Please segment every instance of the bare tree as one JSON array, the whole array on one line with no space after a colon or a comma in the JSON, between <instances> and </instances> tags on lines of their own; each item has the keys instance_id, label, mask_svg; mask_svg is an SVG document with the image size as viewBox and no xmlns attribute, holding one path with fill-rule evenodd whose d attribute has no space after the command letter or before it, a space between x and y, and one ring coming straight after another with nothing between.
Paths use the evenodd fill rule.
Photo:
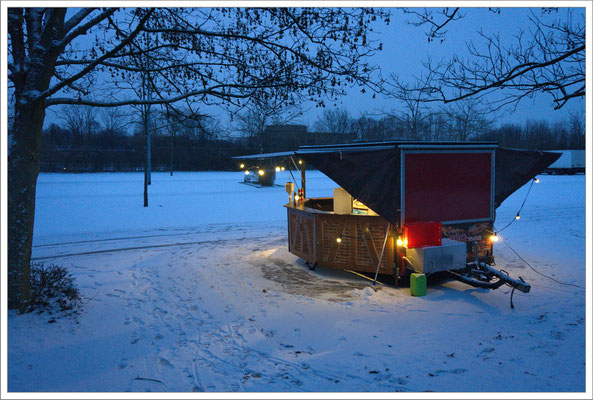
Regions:
<instances>
[{"instance_id":1,"label":"bare tree","mask_svg":"<svg viewBox=\"0 0 593 400\"><path fill-rule=\"evenodd\" d=\"M586 125L586 115L583 109L583 112L574 111L570 113L568 120L569 133L568 137L569 139L569 143L567 143L567 148L576 149L585 149Z\"/></svg>"},{"instance_id":2,"label":"bare tree","mask_svg":"<svg viewBox=\"0 0 593 400\"><path fill-rule=\"evenodd\" d=\"M376 19L388 17L385 11L374 9L318 8L287 8L161 8L116 9L112 8L12 8L8 9L8 64L9 96L13 110L8 141L8 295L10 308L27 309L30 297L30 262L34 218L36 183L39 170L39 147L46 107L64 104L108 107L147 104L153 105L183 102L189 106L197 104L238 104L263 88L321 103L345 93L345 85L355 84L376 90L375 70L364 61L381 46L369 37L369 24ZM136 85L149 71L153 99L140 99L133 95L126 82ZM129 58L143 54L151 60L148 68L139 68Z\"/></svg>"},{"instance_id":3,"label":"bare tree","mask_svg":"<svg viewBox=\"0 0 593 400\"><path fill-rule=\"evenodd\" d=\"M427 121L428 127L428 131L426 139L432 141L438 141L445 140L449 139L449 124L447 119L445 118L446 114L443 110L438 110L431 113Z\"/></svg>"},{"instance_id":4,"label":"bare tree","mask_svg":"<svg viewBox=\"0 0 593 400\"><path fill-rule=\"evenodd\" d=\"M389 135L385 118L379 119L366 114L364 114L359 117L352 120L351 126L352 130L356 135L357 139L368 140L380 140L384 139Z\"/></svg>"},{"instance_id":5,"label":"bare tree","mask_svg":"<svg viewBox=\"0 0 593 400\"><path fill-rule=\"evenodd\" d=\"M343 134L352 132L352 120L347 109L339 109L327 109L320 115L315 123L315 129L320 132Z\"/></svg>"},{"instance_id":6,"label":"bare tree","mask_svg":"<svg viewBox=\"0 0 593 400\"><path fill-rule=\"evenodd\" d=\"M471 98L452 103L444 111L448 118L448 128L450 139L457 141L466 141L473 136L477 136L485 132L494 123L494 117L489 109L483 107L476 101Z\"/></svg>"},{"instance_id":7,"label":"bare tree","mask_svg":"<svg viewBox=\"0 0 593 400\"><path fill-rule=\"evenodd\" d=\"M419 91L412 96L408 97L404 95L400 98L403 110L394 110L385 113L386 117L399 126L403 137L413 140L420 140L427 139L429 124L428 124L433 112L421 99L423 91Z\"/></svg>"},{"instance_id":8,"label":"bare tree","mask_svg":"<svg viewBox=\"0 0 593 400\"><path fill-rule=\"evenodd\" d=\"M580 11L574 12L570 9L563 9L561 15L558 9L544 8L538 13L531 10L529 32L519 30L515 35L513 44L505 44L498 34L489 35L481 31L477 32L481 43L468 42L467 47L468 56L455 55L449 60L435 63L429 59L423 63L426 73L410 85L401 82L397 76L392 76L393 86L390 90L402 98L416 98L421 93L420 99L425 102L454 102L471 97L486 99L495 110L508 106L516 107L523 98L546 94L552 97L554 109L561 109L568 101L585 96L585 13ZM414 18L409 22L416 26L426 26L429 40L437 38L443 40L445 33L444 27L461 17L459 8L442 10L426 9L422 12L405 11ZM504 13L499 8L490 10L504 18Z\"/></svg>"},{"instance_id":9,"label":"bare tree","mask_svg":"<svg viewBox=\"0 0 593 400\"><path fill-rule=\"evenodd\" d=\"M120 108L103 108L98 111L97 117L104 131L115 134L119 134L123 132L130 123L129 115Z\"/></svg>"},{"instance_id":10,"label":"bare tree","mask_svg":"<svg viewBox=\"0 0 593 400\"><path fill-rule=\"evenodd\" d=\"M299 104L291 103L282 93L270 93L264 90L262 90L252 97L249 102L244 106L242 111L236 114L239 124L239 129L243 135L253 138L261 153L267 152L266 143L267 139L265 133L266 126L271 124L280 125L288 124L302 115L302 109Z\"/></svg>"},{"instance_id":11,"label":"bare tree","mask_svg":"<svg viewBox=\"0 0 593 400\"><path fill-rule=\"evenodd\" d=\"M62 108L58 118L62 121L62 123L71 131L75 146L79 146L88 141L90 137L98 128L97 115L97 110L94 108L86 106L81 107L69 105Z\"/></svg>"},{"instance_id":12,"label":"bare tree","mask_svg":"<svg viewBox=\"0 0 593 400\"><path fill-rule=\"evenodd\" d=\"M169 136L169 162L170 176L173 176L176 139L178 135L196 141L201 145L210 137L215 136L218 132L218 127L211 116L199 113L192 114L193 110L192 111L182 108L181 109L166 107L166 110L160 112L162 124L155 123L153 127L154 131L160 130L168 132Z\"/></svg>"},{"instance_id":13,"label":"bare tree","mask_svg":"<svg viewBox=\"0 0 593 400\"><path fill-rule=\"evenodd\" d=\"M437 39L442 43L445 39L447 31L446 29L446 25L453 21L463 18L460 8L454 8L444 7L446 8L432 9L425 8L421 11L414 9L403 8L402 10L404 14L410 17L407 21L408 24L418 27L429 26L426 35L429 43ZM437 15L436 21L435 19L435 15Z\"/></svg>"}]
</instances>

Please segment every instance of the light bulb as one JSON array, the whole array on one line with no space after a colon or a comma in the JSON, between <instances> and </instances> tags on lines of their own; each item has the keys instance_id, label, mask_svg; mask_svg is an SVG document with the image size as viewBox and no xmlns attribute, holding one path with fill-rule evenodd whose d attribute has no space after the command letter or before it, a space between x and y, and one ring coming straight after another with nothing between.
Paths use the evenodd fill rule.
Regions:
<instances>
[{"instance_id":1,"label":"light bulb","mask_svg":"<svg viewBox=\"0 0 593 400\"><path fill-rule=\"evenodd\" d=\"M302 160L299 160L298 163L301 164L303 163Z\"/></svg>"},{"instance_id":2,"label":"light bulb","mask_svg":"<svg viewBox=\"0 0 593 400\"><path fill-rule=\"evenodd\" d=\"M249 175L250 173L247 169L245 172L245 175Z\"/></svg>"},{"instance_id":3,"label":"light bulb","mask_svg":"<svg viewBox=\"0 0 593 400\"><path fill-rule=\"evenodd\" d=\"M244 163L240 164L240 168L242 169L246 166L243 164Z\"/></svg>"},{"instance_id":4,"label":"light bulb","mask_svg":"<svg viewBox=\"0 0 593 400\"><path fill-rule=\"evenodd\" d=\"M495 232L490 238L491 242L497 242L499 239L498 235Z\"/></svg>"},{"instance_id":5,"label":"light bulb","mask_svg":"<svg viewBox=\"0 0 593 400\"><path fill-rule=\"evenodd\" d=\"M398 247L404 246L403 245L403 240L400 238L398 238L396 242Z\"/></svg>"},{"instance_id":6,"label":"light bulb","mask_svg":"<svg viewBox=\"0 0 593 400\"><path fill-rule=\"evenodd\" d=\"M535 183L539 183L541 181L537 178L534 178Z\"/></svg>"},{"instance_id":7,"label":"light bulb","mask_svg":"<svg viewBox=\"0 0 593 400\"><path fill-rule=\"evenodd\" d=\"M265 171L260 169L258 172L259 175L262 176L265 174Z\"/></svg>"},{"instance_id":8,"label":"light bulb","mask_svg":"<svg viewBox=\"0 0 593 400\"><path fill-rule=\"evenodd\" d=\"M520 217L519 213L518 213L515 218L517 220L521 219L520 218Z\"/></svg>"},{"instance_id":9,"label":"light bulb","mask_svg":"<svg viewBox=\"0 0 593 400\"><path fill-rule=\"evenodd\" d=\"M277 166L275 169L276 172L279 172L281 170L280 167Z\"/></svg>"},{"instance_id":10,"label":"light bulb","mask_svg":"<svg viewBox=\"0 0 593 400\"><path fill-rule=\"evenodd\" d=\"M340 237L336 238L336 242L339 243L343 242L342 241L342 239L343 238Z\"/></svg>"}]
</instances>

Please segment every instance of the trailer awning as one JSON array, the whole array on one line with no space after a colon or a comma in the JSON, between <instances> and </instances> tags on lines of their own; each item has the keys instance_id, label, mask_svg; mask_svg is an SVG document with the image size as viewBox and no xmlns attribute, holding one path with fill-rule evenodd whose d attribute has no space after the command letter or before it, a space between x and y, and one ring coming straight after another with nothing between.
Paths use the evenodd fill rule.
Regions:
<instances>
[{"instance_id":1,"label":"trailer awning","mask_svg":"<svg viewBox=\"0 0 593 400\"><path fill-rule=\"evenodd\" d=\"M390 222L397 223L399 219L398 213L401 208L401 181L400 166L401 158L398 146L387 149L368 149L356 151L331 150L323 152L297 151L297 155L313 165L341 186L353 196ZM506 198L545 169L560 156L555 153L536 151L508 149L497 147L495 151L495 207L499 206ZM430 147L447 150L448 146Z\"/></svg>"},{"instance_id":2,"label":"trailer awning","mask_svg":"<svg viewBox=\"0 0 593 400\"><path fill-rule=\"evenodd\" d=\"M319 146L302 146L294 152L272 153L248 156L259 159L281 157L298 156L318 169L356 198L387 220L395 224L399 221L399 211L401 207L401 149L458 150L495 149L495 207L499 206L506 198L545 169L560 157L560 154L548 152L502 148L494 142L425 142L395 141L391 142L359 143L354 144ZM248 159L244 156L235 158Z\"/></svg>"}]
</instances>

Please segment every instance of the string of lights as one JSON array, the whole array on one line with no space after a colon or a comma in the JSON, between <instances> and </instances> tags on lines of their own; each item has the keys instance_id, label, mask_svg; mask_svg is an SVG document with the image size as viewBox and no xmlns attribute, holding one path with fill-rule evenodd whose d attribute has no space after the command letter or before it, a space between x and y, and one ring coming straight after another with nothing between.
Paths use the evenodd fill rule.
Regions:
<instances>
[{"instance_id":1,"label":"string of lights","mask_svg":"<svg viewBox=\"0 0 593 400\"><path fill-rule=\"evenodd\" d=\"M520 219L520 214L524 206L532 188L534 183L538 183L540 182L538 178L533 178L527 192L525 197L515 217L506 225L501 229L500 230L494 229L494 231L490 239L492 242L496 242L500 239L499 238L498 234L503 231L511 225L511 224Z\"/></svg>"},{"instance_id":2,"label":"string of lights","mask_svg":"<svg viewBox=\"0 0 593 400\"><path fill-rule=\"evenodd\" d=\"M531 181L531 183L524 199L514 219L512 220L505 226L501 229L497 231L498 234L510 226L511 224L520 219L520 214L524 206L532 188L534 183L539 183L539 179L535 178Z\"/></svg>"}]
</instances>

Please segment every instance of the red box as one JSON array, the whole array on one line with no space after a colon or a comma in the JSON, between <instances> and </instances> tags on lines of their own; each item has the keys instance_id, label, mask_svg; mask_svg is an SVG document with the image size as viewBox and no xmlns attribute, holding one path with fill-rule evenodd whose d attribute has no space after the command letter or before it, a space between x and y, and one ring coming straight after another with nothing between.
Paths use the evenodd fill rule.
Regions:
<instances>
[{"instance_id":1,"label":"red box","mask_svg":"<svg viewBox=\"0 0 593 400\"><path fill-rule=\"evenodd\" d=\"M442 223L430 221L431 222L412 222L404 224L403 232L404 242L407 248L412 248L430 246L441 246L442 232Z\"/></svg>"}]
</instances>

